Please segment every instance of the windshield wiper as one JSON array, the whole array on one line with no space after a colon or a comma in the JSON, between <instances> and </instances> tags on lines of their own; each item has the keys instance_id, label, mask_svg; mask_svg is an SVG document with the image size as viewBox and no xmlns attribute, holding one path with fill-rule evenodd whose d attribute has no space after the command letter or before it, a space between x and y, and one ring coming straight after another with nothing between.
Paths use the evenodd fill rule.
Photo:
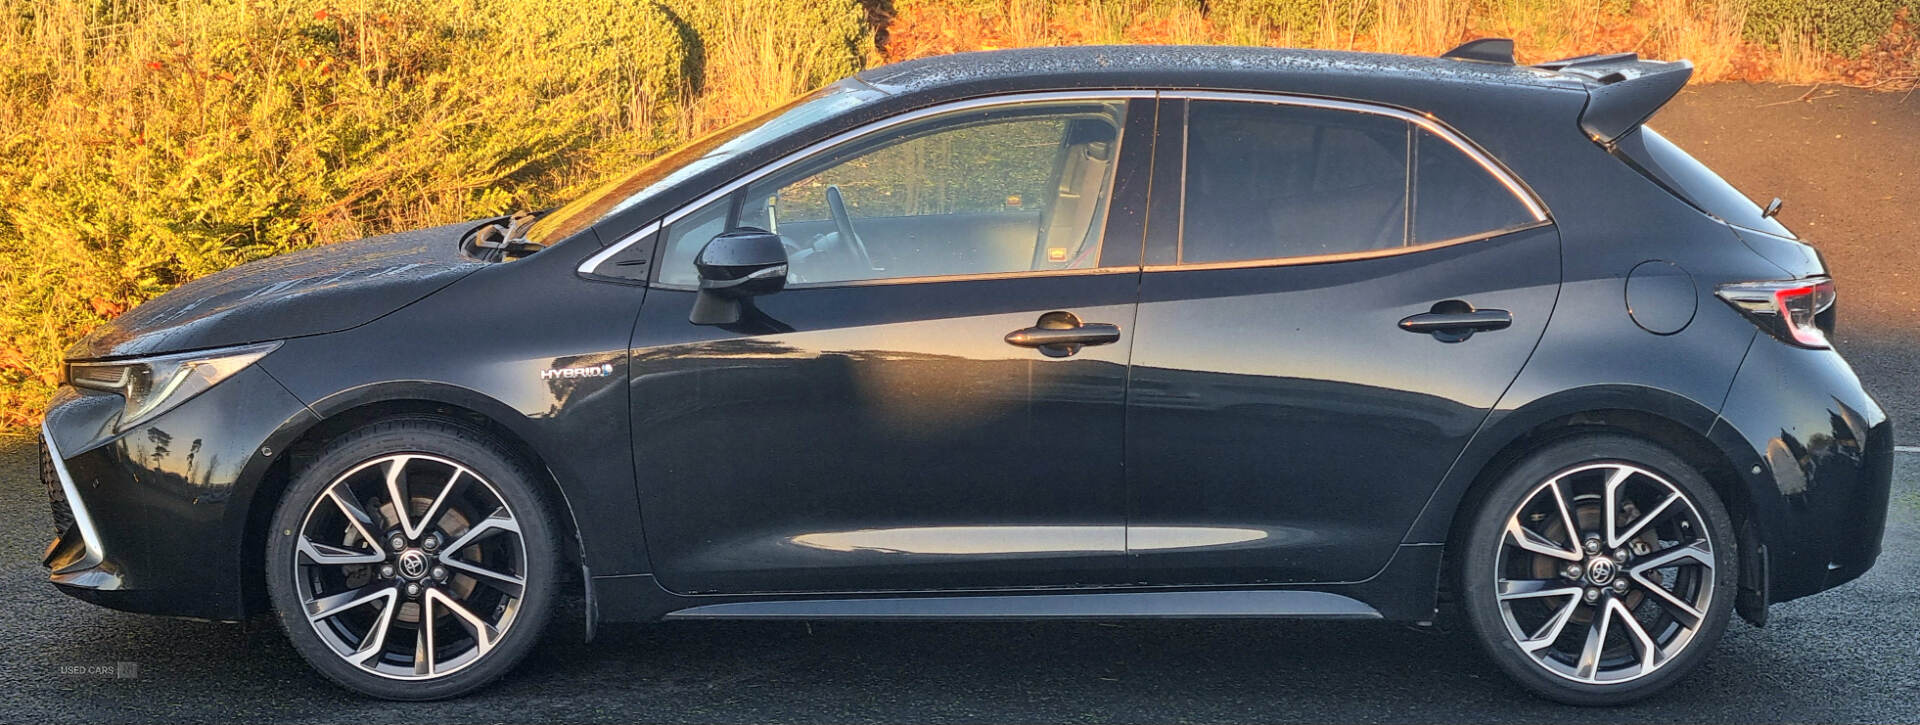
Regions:
<instances>
[{"instance_id":1,"label":"windshield wiper","mask_svg":"<svg viewBox=\"0 0 1920 725\"><path fill-rule=\"evenodd\" d=\"M544 249L546 245L525 239L525 231L538 217L529 211L521 210L509 217L505 226L497 223L486 226L475 233L472 243L477 248L499 250L500 254L493 261L502 261L524 257Z\"/></svg>"}]
</instances>

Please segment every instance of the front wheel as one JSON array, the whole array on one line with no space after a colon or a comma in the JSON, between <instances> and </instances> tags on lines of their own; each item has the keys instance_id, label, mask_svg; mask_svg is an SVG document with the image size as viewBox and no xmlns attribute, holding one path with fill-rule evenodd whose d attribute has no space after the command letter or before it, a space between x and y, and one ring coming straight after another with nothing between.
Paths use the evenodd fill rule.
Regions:
<instances>
[{"instance_id":1,"label":"front wheel","mask_svg":"<svg viewBox=\"0 0 1920 725\"><path fill-rule=\"evenodd\" d=\"M1482 646L1502 669L1533 691L1551 699L1577 705L1618 704L1646 697L1680 680L1711 653L1728 622L1737 586L1737 559L1730 515L1718 495L1699 473L1674 454L1649 442L1621 435L1591 434L1554 442L1530 454L1486 491L1463 546L1459 587L1467 617Z\"/></svg>"},{"instance_id":2,"label":"front wheel","mask_svg":"<svg viewBox=\"0 0 1920 725\"><path fill-rule=\"evenodd\" d=\"M531 648L547 621L557 587L558 548L551 516L534 487L534 472L482 432L449 422L430 419L404 419L369 425L334 440L292 481L275 514L268 539L266 579L276 614L296 650L318 671L338 683L367 695L394 700L436 700L469 692L504 674Z\"/></svg>"}]
</instances>

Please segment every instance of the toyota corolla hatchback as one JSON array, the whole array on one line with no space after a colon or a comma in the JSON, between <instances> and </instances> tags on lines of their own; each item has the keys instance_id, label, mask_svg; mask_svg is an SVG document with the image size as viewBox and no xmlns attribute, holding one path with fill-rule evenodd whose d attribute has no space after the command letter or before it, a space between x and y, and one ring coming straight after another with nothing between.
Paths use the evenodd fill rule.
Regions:
<instances>
[{"instance_id":1,"label":"toyota corolla hatchback","mask_svg":"<svg viewBox=\"0 0 1920 725\"><path fill-rule=\"evenodd\" d=\"M44 472L58 532L44 560L63 591L110 608L221 620L270 611L315 670L350 689L393 700L452 697L498 678L527 653L562 606L583 608L589 638L598 622L709 619L970 619L1287 617L1428 623L1457 610L1494 664L1532 691L1569 703L1623 703L1673 684L1711 655L1732 613L1763 624L1770 606L1857 578L1878 556L1890 479L1891 426L1830 343L1836 290L1815 250L1643 122L1684 85L1692 67L1612 54L1517 66L1509 42L1487 39L1435 58L1244 48L1071 48L965 54L878 67L671 152L565 207L318 248L247 265L191 283L126 314L76 344L44 425Z\"/></svg>"}]
</instances>

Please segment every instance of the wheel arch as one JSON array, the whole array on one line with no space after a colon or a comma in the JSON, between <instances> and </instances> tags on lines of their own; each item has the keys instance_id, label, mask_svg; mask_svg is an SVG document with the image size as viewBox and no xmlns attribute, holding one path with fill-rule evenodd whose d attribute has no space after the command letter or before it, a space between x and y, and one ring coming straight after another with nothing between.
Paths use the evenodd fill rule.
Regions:
<instances>
[{"instance_id":1,"label":"wheel arch","mask_svg":"<svg viewBox=\"0 0 1920 725\"><path fill-rule=\"evenodd\" d=\"M248 495L243 540L243 596L249 613L265 611L268 606L264 577L267 528L298 467L312 460L329 441L370 423L400 417L434 418L472 427L500 441L510 454L520 458L541 474L536 482L537 489L555 508L565 541L561 551L568 568L575 568L588 610L589 632L593 625L593 598L584 537L570 497L538 447L531 440L525 418L505 405L474 391L444 385L387 384L332 396L309 406L314 415L303 418L272 437L285 442L278 457Z\"/></svg>"},{"instance_id":2,"label":"wheel arch","mask_svg":"<svg viewBox=\"0 0 1920 725\"><path fill-rule=\"evenodd\" d=\"M1559 439L1589 433L1616 433L1642 439L1673 452L1702 474L1727 506L1738 540L1735 545L1741 555L1739 614L1759 625L1765 621L1764 561L1755 544L1762 540L1758 531L1754 497L1740 468L1753 454L1727 449L1724 436L1714 436L1717 413L1693 400L1656 389L1627 386L1604 386L1563 393L1531 403L1488 423L1465 450L1408 535L1406 543L1457 543L1485 491L1530 451ZM1442 562L1440 599L1447 600L1455 557L1445 556Z\"/></svg>"}]
</instances>

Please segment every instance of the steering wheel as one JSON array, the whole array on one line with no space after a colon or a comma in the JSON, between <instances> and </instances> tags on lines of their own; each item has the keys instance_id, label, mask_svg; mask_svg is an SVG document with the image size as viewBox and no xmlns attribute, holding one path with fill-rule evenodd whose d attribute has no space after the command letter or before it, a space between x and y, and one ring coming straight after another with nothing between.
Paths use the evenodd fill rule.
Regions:
<instances>
[{"instance_id":1,"label":"steering wheel","mask_svg":"<svg viewBox=\"0 0 1920 725\"><path fill-rule=\"evenodd\" d=\"M836 185L829 185L826 189L826 200L839 237L846 251L847 261L853 267L852 272L864 276L875 270L866 247L854 230L840 191Z\"/></svg>"}]
</instances>

